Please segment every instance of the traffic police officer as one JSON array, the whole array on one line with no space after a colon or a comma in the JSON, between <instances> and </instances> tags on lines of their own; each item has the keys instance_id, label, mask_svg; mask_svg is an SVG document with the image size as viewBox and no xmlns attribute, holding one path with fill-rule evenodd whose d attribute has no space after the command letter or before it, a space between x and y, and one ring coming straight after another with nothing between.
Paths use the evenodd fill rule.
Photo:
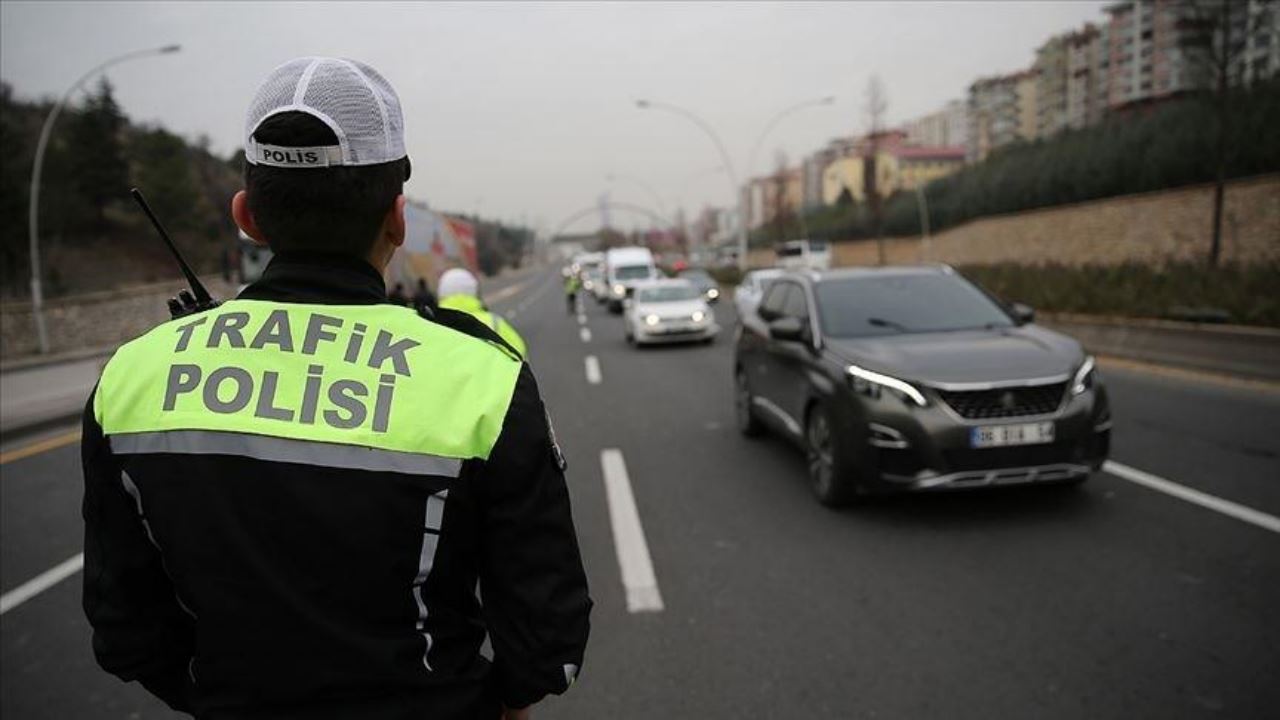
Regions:
<instances>
[{"instance_id":1,"label":"traffic police officer","mask_svg":"<svg viewBox=\"0 0 1280 720\"><path fill-rule=\"evenodd\" d=\"M531 369L487 327L467 314L442 309L430 323L408 308L388 304L381 272L405 237L403 183L409 172L399 100L386 79L361 62L303 57L275 69L257 93L247 120L245 186L231 205L238 226L276 252L261 280L216 309L166 322L116 351L86 408L83 435L85 546L84 603L99 664L126 681L137 680L172 707L205 718L524 718L531 703L569 688L582 664L590 606L561 459ZM480 656L486 634L492 645L492 661Z\"/></svg>"},{"instance_id":2,"label":"traffic police officer","mask_svg":"<svg viewBox=\"0 0 1280 720\"><path fill-rule=\"evenodd\" d=\"M490 327L522 357L527 357L527 350L525 342L510 323L486 307L479 297L477 278L470 272L461 268L452 268L442 273L438 285L440 295L439 306L445 308L467 313Z\"/></svg>"}]
</instances>

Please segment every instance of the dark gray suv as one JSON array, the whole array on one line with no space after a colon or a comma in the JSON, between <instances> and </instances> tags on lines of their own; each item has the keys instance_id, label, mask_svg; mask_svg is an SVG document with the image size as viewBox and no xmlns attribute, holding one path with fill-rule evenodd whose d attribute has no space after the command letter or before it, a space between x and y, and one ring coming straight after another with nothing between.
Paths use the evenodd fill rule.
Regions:
<instances>
[{"instance_id":1,"label":"dark gray suv","mask_svg":"<svg viewBox=\"0 0 1280 720\"><path fill-rule=\"evenodd\" d=\"M1035 483L1081 483L1104 462L1109 450L1110 416L1105 390L1090 358L1075 340L1033 324L1033 311L1021 305L1006 306L946 266L850 269L786 275L773 282L753 316L741 319L735 358L736 406L740 430L750 437L769 427L804 447L813 489L821 503L838 506L873 492L934 490Z\"/></svg>"}]
</instances>

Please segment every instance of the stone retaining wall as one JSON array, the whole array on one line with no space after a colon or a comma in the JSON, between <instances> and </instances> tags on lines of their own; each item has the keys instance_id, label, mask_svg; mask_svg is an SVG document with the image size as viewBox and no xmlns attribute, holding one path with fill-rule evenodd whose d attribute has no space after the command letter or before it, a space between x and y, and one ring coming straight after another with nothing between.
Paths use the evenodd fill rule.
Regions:
<instances>
[{"instance_id":1,"label":"stone retaining wall","mask_svg":"<svg viewBox=\"0 0 1280 720\"><path fill-rule=\"evenodd\" d=\"M111 346L140 335L169 317L166 301L185 286L179 279L174 281L113 291L61 298L45 302L45 317L52 355L89 347ZM6 301L0 309L0 358L10 359L35 354L38 347L30 303ZM216 277L203 279L212 295L224 298L233 296L236 289Z\"/></svg>"}]
</instances>

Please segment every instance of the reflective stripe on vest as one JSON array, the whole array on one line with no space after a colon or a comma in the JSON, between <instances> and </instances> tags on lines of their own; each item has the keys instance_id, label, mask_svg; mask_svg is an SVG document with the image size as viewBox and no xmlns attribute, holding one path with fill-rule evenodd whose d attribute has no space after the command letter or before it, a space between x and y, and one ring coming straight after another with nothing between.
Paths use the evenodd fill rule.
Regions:
<instances>
[{"instance_id":1,"label":"reflective stripe on vest","mask_svg":"<svg viewBox=\"0 0 1280 720\"><path fill-rule=\"evenodd\" d=\"M232 300L211 311L167 322L119 349L104 370L95 398L95 415L118 452L176 452L190 454L232 454L333 466L456 476L460 465L449 460L486 459L501 431L521 365L489 343L423 320L411 309L389 305L339 306Z\"/></svg>"}]
</instances>

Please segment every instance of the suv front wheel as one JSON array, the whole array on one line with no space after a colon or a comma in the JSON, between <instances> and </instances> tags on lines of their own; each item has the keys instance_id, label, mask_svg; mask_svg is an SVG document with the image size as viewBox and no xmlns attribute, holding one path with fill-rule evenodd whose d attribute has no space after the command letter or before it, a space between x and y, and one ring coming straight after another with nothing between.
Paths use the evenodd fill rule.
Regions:
<instances>
[{"instance_id":1,"label":"suv front wheel","mask_svg":"<svg viewBox=\"0 0 1280 720\"><path fill-rule=\"evenodd\" d=\"M757 437L762 434L763 428L753 409L753 397L744 371L740 369L735 374L735 412L738 428L742 435L749 437Z\"/></svg>"},{"instance_id":2,"label":"suv front wheel","mask_svg":"<svg viewBox=\"0 0 1280 720\"><path fill-rule=\"evenodd\" d=\"M837 507L848 504L856 499L857 489L852 478L854 471L846 446L836 440L829 411L820 403L815 403L810 409L806 417L805 440L806 456L811 487L819 502L827 507Z\"/></svg>"}]
</instances>

